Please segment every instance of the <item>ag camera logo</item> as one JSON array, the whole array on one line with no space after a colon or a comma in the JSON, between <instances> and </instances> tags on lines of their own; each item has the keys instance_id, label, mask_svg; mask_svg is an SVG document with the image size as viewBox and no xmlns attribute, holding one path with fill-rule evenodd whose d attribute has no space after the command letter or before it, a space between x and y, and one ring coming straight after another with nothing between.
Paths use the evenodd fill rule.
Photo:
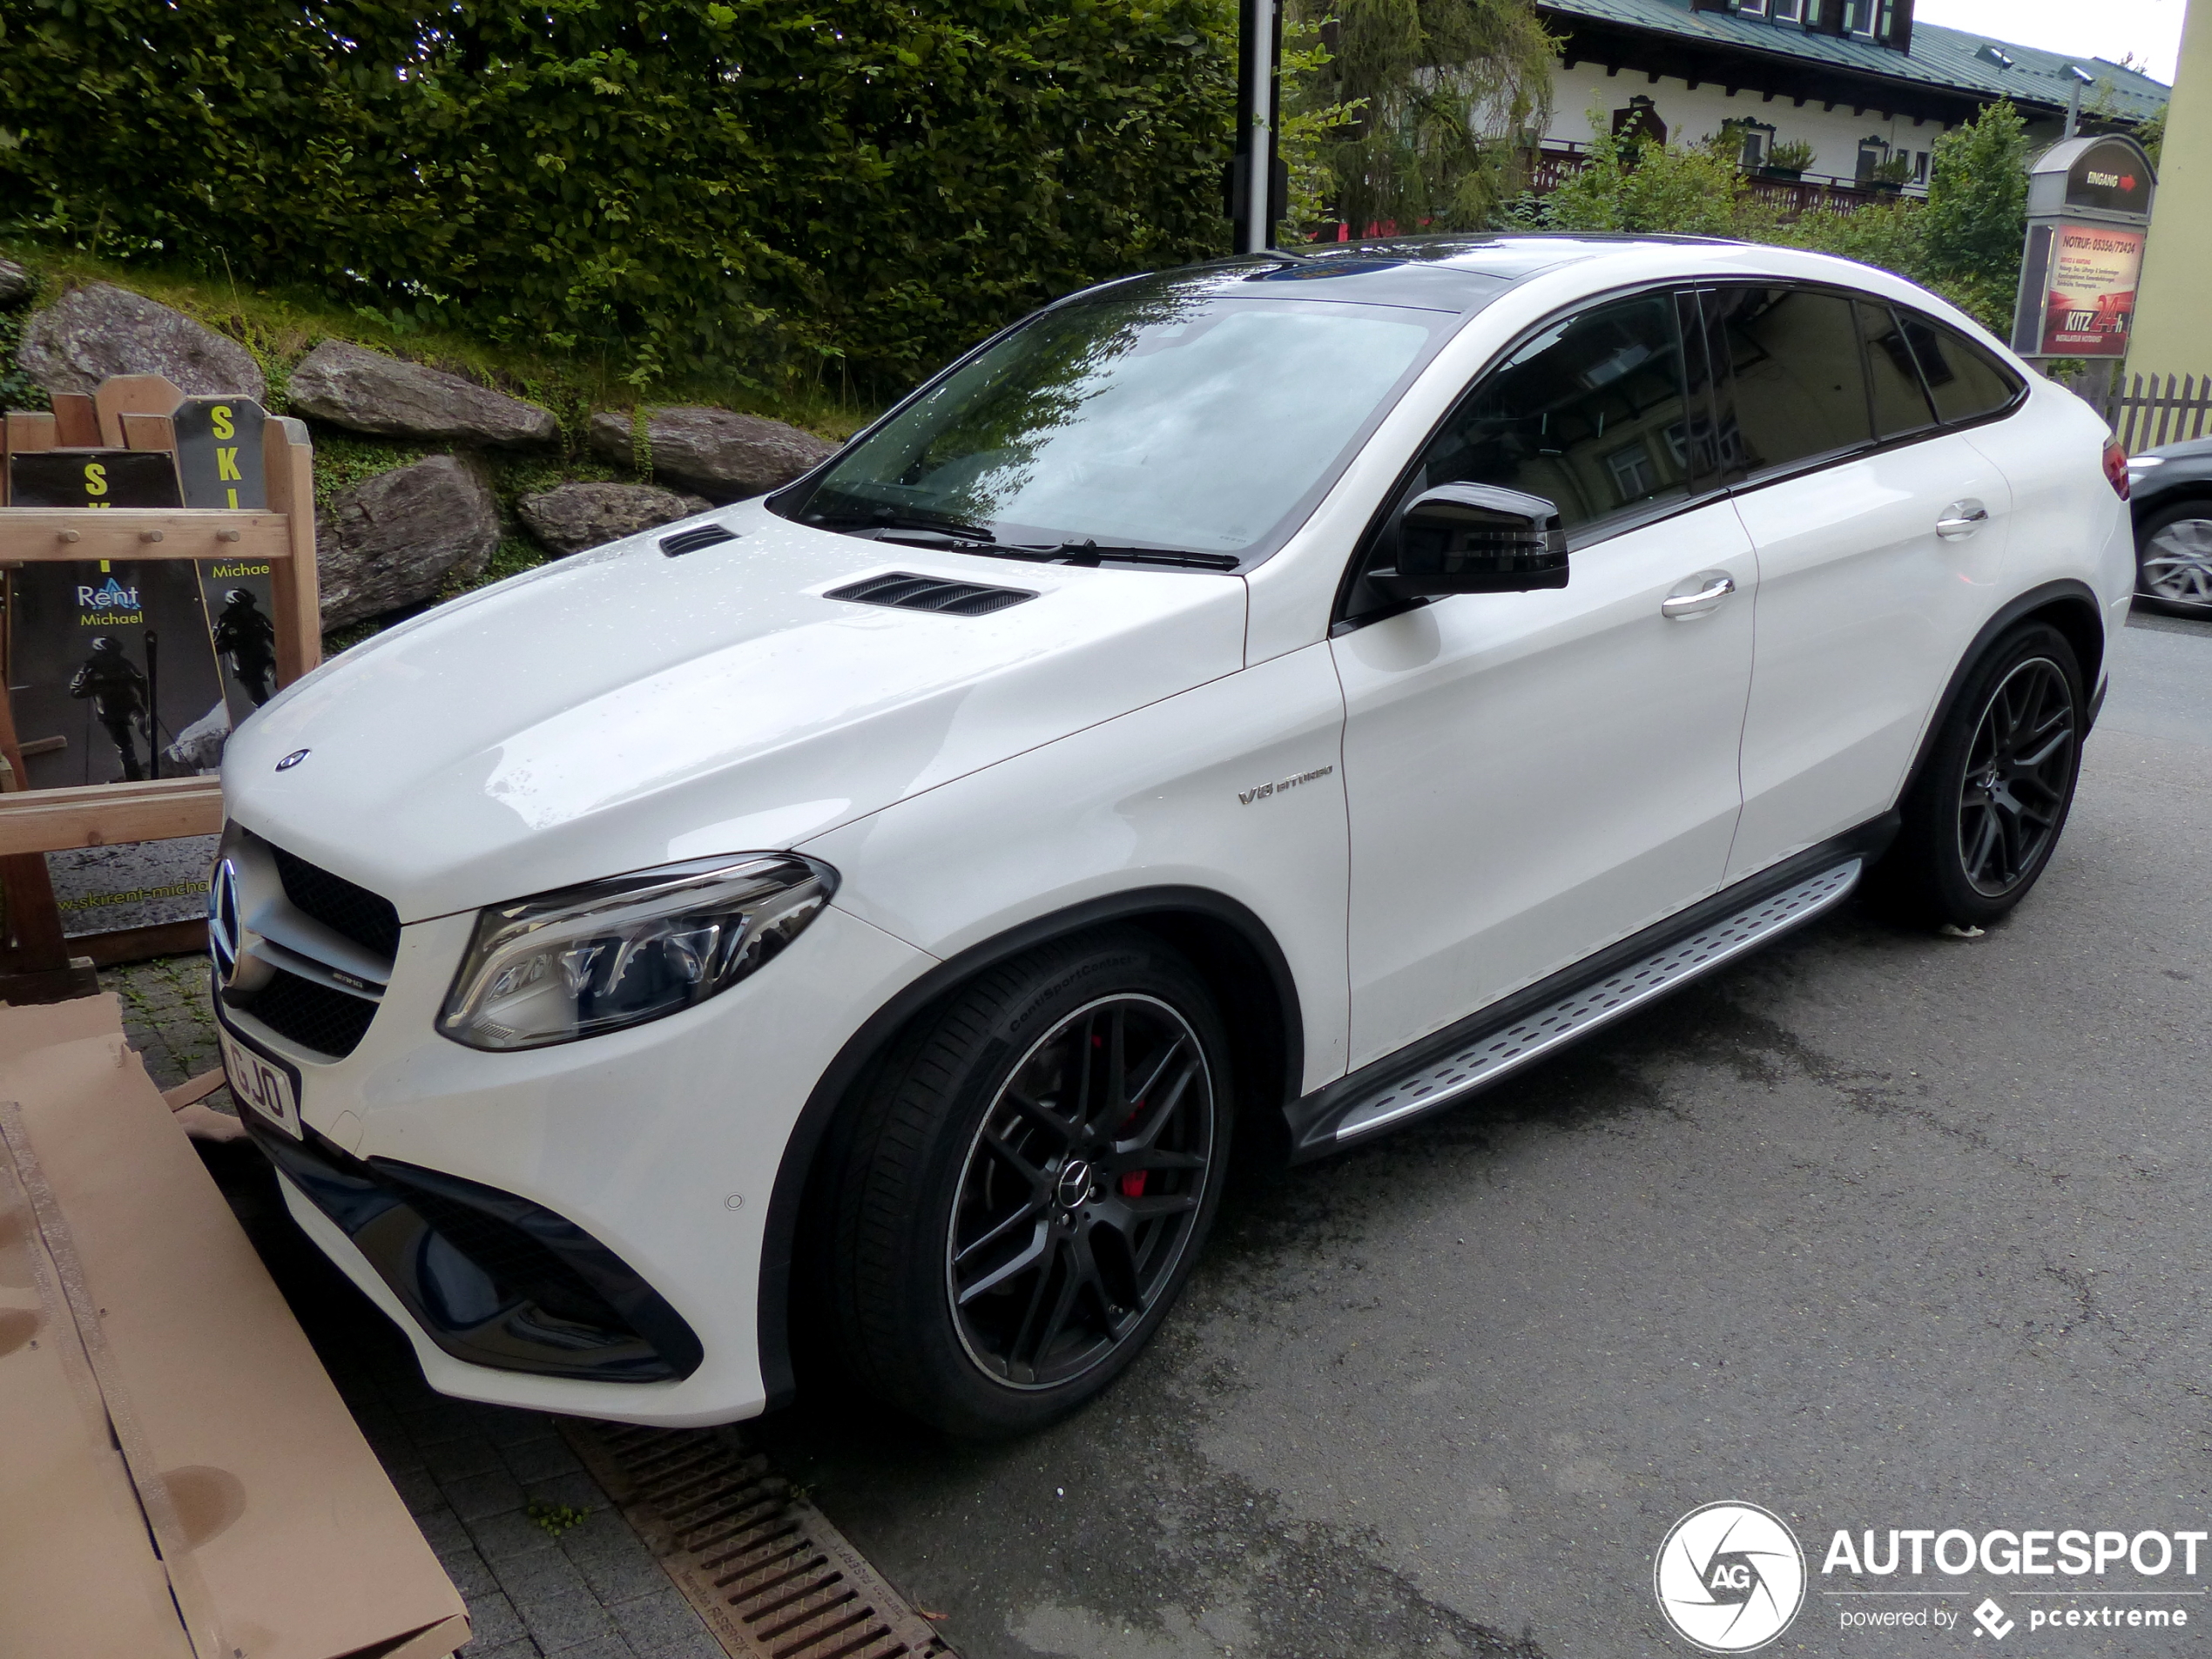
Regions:
<instances>
[{"instance_id":1,"label":"ag camera logo","mask_svg":"<svg viewBox=\"0 0 2212 1659\"><path fill-rule=\"evenodd\" d=\"M1786 1630L1802 1606L1805 1591L1806 1563L1794 1534L1777 1516L1755 1505L1717 1501L1689 1512L1675 1523L1660 1547L1655 1566L1655 1593L1662 1615L1677 1635L1706 1653L1742 1654L1766 1646Z\"/></svg>"}]
</instances>

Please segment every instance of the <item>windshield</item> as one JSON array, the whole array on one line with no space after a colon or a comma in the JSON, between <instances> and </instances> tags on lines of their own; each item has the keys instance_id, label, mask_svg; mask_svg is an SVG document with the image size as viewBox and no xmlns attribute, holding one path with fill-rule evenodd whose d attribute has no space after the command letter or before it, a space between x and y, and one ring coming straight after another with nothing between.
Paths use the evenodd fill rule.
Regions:
<instances>
[{"instance_id":1,"label":"windshield","mask_svg":"<svg viewBox=\"0 0 2212 1659\"><path fill-rule=\"evenodd\" d=\"M1420 363L1461 319L1450 312L1304 299L1228 297L1152 285L1045 312L942 380L851 449L799 499L777 507L801 522L884 534L937 529L1015 553L1178 550L1227 568L1289 535Z\"/></svg>"}]
</instances>

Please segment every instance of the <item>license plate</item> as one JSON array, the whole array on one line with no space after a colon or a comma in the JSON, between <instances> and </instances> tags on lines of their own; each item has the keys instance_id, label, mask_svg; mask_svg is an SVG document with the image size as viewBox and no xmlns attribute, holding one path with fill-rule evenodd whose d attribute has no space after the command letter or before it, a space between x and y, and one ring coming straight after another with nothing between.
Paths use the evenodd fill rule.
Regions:
<instances>
[{"instance_id":1,"label":"license plate","mask_svg":"<svg viewBox=\"0 0 2212 1659\"><path fill-rule=\"evenodd\" d=\"M225 1072L233 1094L240 1105L295 1140L303 1138L299 1113L297 1076L291 1069L253 1052L219 1025L218 1034Z\"/></svg>"}]
</instances>

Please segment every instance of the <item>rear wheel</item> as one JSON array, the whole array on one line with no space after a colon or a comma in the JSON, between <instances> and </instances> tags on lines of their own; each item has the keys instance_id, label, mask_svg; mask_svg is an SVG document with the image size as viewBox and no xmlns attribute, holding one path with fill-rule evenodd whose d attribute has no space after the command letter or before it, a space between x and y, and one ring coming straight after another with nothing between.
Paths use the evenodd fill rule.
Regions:
<instances>
[{"instance_id":1,"label":"rear wheel","mask_svg":"<svg viewBox=\"0 0 2212 1659\"><path fill-rule=\"evenodd\" d=\"M1211 996L1186 961L1147 934L1119 929L1049 946L985 974L897 1042L833 1143L826 1267L839 1346L859 1379L884 1399L951 1433L978 1438L1019 1433L1052 1421L1100 1392L1136 1356L1178 1294L1213 1218L1225 1169L1231 1119L1226 1041Z\"/></svg>"},{"instance_id":2,"label":"rear wheel","mask_svg":"<svg viewBox=\"0 0 2212 1659\"><path fill-rule=\"evenodd\" d=\"M2212 616L2212 501L2192 501L2165 508L2145 521L2138 533L2138 597L2159 607L2191 616Z\"/></svg>"},{"instance_id":3,"label":"rear wheel","mask_svg":"<svg viewBox=\"0 0 2212 1659\"><path fill-rule=\"evenodd\" d=\"M1961 927L1986 927L2017 905L2039 878L2054 849L2073 800L2079 765L2084 705L2079 663L2065 637L2047 624L2031 623L2006 636L1977 664L1939 730L1925 765L1903 802L1901 834L1876 873L1878 886L1910 920Z\"/></svg>"}]
</instances>

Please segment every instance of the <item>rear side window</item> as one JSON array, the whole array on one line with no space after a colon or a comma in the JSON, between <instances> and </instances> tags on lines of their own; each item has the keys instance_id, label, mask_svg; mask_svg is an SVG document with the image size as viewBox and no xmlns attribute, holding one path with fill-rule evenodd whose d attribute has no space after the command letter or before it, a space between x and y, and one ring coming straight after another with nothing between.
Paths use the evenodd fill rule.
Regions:
<instances>
[{"instance_id":1,"label":"rear side window","mask_svg":"<svg viewBox=\"0 0 2212 1659\"><path fill-rule=\"evenodd\" d=\"M1891 307L1879 300L1856 300L1871 384L1872 409L1878 436L1885 441L1921 431L1934 424L1934 417L1923 389L1912 351Z\"/></svg>"},{"instance_id":2,"label":"rear side window","mask_svg":"<svg viewBox=\"0 0 2212 1659\"><path fill-rule=\"evenodd\" d=\"M1687 498L1697 450L1705 438L1702 408L1694 431L1674 296L1656 293L1603 306L1548 327L1480 381L1420 456L1416 490L1461 481L1498 485L1548 498L1568 531L1623 513Z\"/></svg>"},{"instance_id":3,"label":"rear side window","mask_svg":"<svg viewBox=\"0 0 2212 1659\"><path fill-rule=\"evenodd\" d=\"M1988 352L1950 329L1911 312L1900 312L1898 316L1933 401L1939 419L1946 424L1956 424L1994 414L2009 405L2020 391L2020 381Z\"/></svg>"},{"instance_id":4,"label":"rear side window","mask_svg":"<svg viewBox=\"0 0 2212 1659\"><path fill-rule=\"evenodd\" d=\"M1715 354L1729 364L1733 391L1721 417L1721 449L1730 470L1753 476L1868 444L1871 437L1866 388L1851 300L1836 293L1786 288L1727 288L1707 295L1708 336Z\"/></svg>"}]
</instances>

